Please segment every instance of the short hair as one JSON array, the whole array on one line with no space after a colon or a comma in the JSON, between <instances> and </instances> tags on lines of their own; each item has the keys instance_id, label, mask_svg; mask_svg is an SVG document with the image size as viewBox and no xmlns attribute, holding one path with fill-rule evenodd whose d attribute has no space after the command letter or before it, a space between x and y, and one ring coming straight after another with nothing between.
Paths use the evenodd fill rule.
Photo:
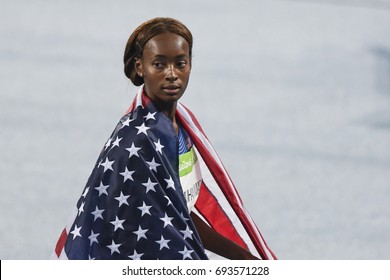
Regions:
<instances>
[{"instance_id":1,"label":"short hair","mask_svg":"<svg viewBox=\"0 0 390 280\"><path fill-rule=\"evenodd\" d=\"M132 82L135 86L139 86L144 83L144 79L136 73L135 66L135 60L141 57L142 55L145 44L154 36L165 33L174 33L184 38L187 42L189 46L189 55L192 56L192 52L193 38L191 33L185 25L176 19L165 17L158 17L145 22L135 29L128 39L125 50L123 59L124 63L124 73Z\"/></svg>"}]
</instances>

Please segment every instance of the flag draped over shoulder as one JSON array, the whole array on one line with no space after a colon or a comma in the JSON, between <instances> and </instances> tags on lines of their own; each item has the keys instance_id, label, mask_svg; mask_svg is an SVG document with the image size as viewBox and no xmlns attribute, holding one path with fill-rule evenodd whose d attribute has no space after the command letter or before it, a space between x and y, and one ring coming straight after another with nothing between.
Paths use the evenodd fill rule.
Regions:
<instances>
[{"instance_id":1,"label":"flag draped over shoulder","mask_svg":"<svg viewBox=\"0 0 390 280\"><path fill-rule=\"evenodd\" d=\"M86 186L66 227L62 232L52 258L61 259L203 259L209 259L189 214L178 174L178 140L171 121L162 113L158 111L150 100L144 93L141 87L128 112L120 121L104 147L87 182ZM262 259L277 259L265 242L255 224L245 209L233 183L193 114L179 102L176 115L179 122L190 136L199 157L203 181L194 211L211 227L224 236L250 251Z\"/></svg>"}]
</instances>

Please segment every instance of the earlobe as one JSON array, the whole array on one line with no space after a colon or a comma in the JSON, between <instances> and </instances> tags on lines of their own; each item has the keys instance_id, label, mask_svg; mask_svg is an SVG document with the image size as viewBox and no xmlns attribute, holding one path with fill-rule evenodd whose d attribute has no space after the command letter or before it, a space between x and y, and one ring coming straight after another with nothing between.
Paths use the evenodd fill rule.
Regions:
<instances>
[{"instance_id":1,"label":"earlobe","mask_svg":"<svg viewBox=\"0 0 390 280\"><path fill-rule=\"evenodd\" d=\"M135 58L135 69L138 76L143 77L143 68L141 59L137 58Z\"/></svg>"}]
</instances>

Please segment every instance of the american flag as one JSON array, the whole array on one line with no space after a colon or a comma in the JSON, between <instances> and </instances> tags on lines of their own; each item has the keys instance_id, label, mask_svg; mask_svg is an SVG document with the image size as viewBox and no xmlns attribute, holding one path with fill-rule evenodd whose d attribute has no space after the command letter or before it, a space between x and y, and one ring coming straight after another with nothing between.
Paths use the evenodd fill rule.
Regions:
<instances>
[{"instance_id":1,"label":"american flag","mask_svg":"<svg viewBox=\"0 0 390 280\"><path fill-rule=\"evenodd\" d=\"M178 173L177 138L171 122L163 113L159 112L144 93L141 87L130 108L118 124L103 148L68 224L62 232L56 246L53 258L60 259L131 259L136 260L159 259L176 259L180 260L191 259L208 259L208 254L203 247L202 243L188 212ZM236 189L213 148L192 113L178 102L177 118L190 136L195 146L201 165L203 181L198 199L194 210L209 226L262 259L276 259L244 207Z\"/></svg>"}]
</instances>

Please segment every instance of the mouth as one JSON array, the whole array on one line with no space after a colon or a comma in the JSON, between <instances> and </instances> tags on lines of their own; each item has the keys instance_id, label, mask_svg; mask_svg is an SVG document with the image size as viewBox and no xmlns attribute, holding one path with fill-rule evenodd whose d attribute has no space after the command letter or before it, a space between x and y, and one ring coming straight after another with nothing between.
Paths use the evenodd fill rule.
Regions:
<instances>
[{"instance_id":1,"label":"mouth","mask_svg":"<svg viewBox=\"0 0 390 280\"><path fill-rule=\"evenodd\" d=\"M171 95L176 94L180 91L181 87L178 85L166 85L168 86L163 86L162 88L165 93L166 91L166 93Z\"/></svg>"}]
</instances>

